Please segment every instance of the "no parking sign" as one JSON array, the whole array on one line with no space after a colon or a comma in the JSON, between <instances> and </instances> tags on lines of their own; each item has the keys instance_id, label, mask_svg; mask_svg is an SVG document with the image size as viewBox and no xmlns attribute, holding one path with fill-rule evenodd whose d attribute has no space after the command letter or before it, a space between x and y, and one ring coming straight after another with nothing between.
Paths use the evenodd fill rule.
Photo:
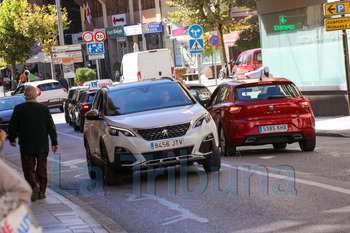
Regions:
<instances>
[{"instance_id":1,"label":"no parking sign","mask_svg":"<svg viewBox=\"0 0 350 233\"><path fill-rule=\"evenodd\" d=\"M220 40L218 36L217 35L213 35L209 37L209 41L208 42L213 46L217 46L219 44Z\"/></svg>"}]
</instances>

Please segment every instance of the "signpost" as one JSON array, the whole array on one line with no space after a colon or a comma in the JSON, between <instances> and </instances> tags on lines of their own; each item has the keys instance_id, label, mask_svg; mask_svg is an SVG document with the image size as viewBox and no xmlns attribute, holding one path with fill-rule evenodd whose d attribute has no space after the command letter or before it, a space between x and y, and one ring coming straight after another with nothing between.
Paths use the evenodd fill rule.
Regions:
<instances>
[{"instance_id":1,"label":"signpost","mask_svg":"<svg viewBox=\"0 0 350 233\"><path fill-rule=\"evenodd\" d=\"M217 76L216 61L216 47L220 42L220 38L216 35L211 35L209 38L208 42L213 46L214 46L214 65L215 79L215 83L217 86Z\"/></svg>"},{"instance_id":2,"label":"signpost","mask_svg":"<svg viewBox=\"0 0 350 233\"><path fill-rule=\"evenodd\" d=\"M323 5L324 11L324 16L339 15L340 13L341 17L339 18L325 19L325 23L326 31L338 30L342 30L343 47L346 78L347 86L348 106L349 116L350 114L350 75L349 58L348 47L347 34L346 29L350 28L349 23L350 25L350 17L344 17L344 14L350 13L350 2L341 0L340 2L336 2L331 4L325 4Z\"/></svg>"},{"instance_id":3,"label":"signpost","mask_svg":"<svg viewBox=\"0 0 350 233\"><path fill-rule=\"evenodd\" d=\"M349 1L345 2L341 1L340 2L336 2L324 4L324 15L327 16L339 15L348 14L350 13L350 3Z\"/></svg>"},{"instance_id":4,"label":"signpost","mask_svg":"<svg viewBox=\"0 0 350 233\"><path fill-rule=\"evenodd\" d=\"M52 56L53 56L53 63L56 64L71 64L79 62L83 62L81 47L81 45L79 44L73 44L75 45L70 45L56 46L52 47L52 51L55 52Z\"/></svg>"},{"instance_id":5,"label":"signpost","mask_svg":"<svg viewBox=\"0 0 350 233\"><path fill-rule=\"evenodd\" d=\"M190 42L190 53L197 53L198 75L199 84L201 84L201 67L199 63L199 61L198 54L203 53L204 53L204 44L203 39L199 39L203 34L203 30L200 25L195 24L193 25L191 25L188 30L189 36L194 39L192 39L188 42Z\"/></svg>"},{"instance_id":6,"label":"signpost","mask_svg":"<svg viewBox=\"0 0 350 233\"><path fill-rule=\"evenodd\" d=\"M95 40L98 42L103 42L106 38L106 34L102 31L97 31L95 34Z\"/></svg>"},{"instance_id":7,"label":"signpost","mask_svg":"<svg viewBox=\"0 0 350 233\"><path fill-rule=\"evenodd\" d=\"M90 43L94 40L94 36L92 32L84 32L83 37L82 37L84 41L84 42L89 43Z\"/></svg>"}]
</instances>

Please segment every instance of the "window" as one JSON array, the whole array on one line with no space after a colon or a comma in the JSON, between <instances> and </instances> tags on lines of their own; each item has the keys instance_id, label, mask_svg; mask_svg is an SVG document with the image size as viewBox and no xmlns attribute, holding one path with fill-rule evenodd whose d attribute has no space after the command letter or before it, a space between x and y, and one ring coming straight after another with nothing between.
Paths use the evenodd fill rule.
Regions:
<instances>
[{"instance_id":1,"label":"window","mask_svg":"<svg viewBox=\"0 0 350 233\"><path fill-rule=\"evenodd\" d=\"M235 95L235 99L242 101L250 101L263 100L281 98L292 98L297 97L301 95L295 85L291 84L278 84L274 85L266 85L256 86L237 88L236 91Z\"/></svg>"},{"instance_id":2,"label":"window","mask_svg":"<svg viewBox=\"0 0 350 233\"><path fill-rule=\"evenodd\" d=\"M227 99L227 97L229 93L230 88L228 86L224 86L222 87L221 87L213 103L214 104L219 104L226 101Z\"/></svg>"},{"instance_id":3,"label":"window","mask_svg":"<svg viewBox=\"0 0 350 233\"><path fill-rule=\"evenodd\" d=\"M248 55L247 64L250 65L252 61L252 57L251 54Z\"/></svg>"}]
</instances>

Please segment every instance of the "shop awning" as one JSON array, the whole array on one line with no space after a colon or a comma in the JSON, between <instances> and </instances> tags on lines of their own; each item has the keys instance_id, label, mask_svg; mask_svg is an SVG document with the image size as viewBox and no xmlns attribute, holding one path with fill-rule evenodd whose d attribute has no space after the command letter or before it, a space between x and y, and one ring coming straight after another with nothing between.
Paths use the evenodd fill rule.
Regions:
<instances>
[{"instance_id":1,"label":"shop awning","mask_svg":"<svg viewBox=\"0 0 350 233\"><path fill-rule=\"evenodd\" d=\"M51 60L49 56L45 56L44 52L39 52L39 53L33 56L27 60L26 59L26 63L50 63Z\"/></svg>"},{"instance_id":2,"label":"shop awning","mask_svg":"<svg viewBox=\"0 0 350 233\"><path fill-rule=\"evenodd\" d=\"M239 40L239 35L241 31L234 31L223 35L224 39L224 45L230 47L231 47L235 46L235 42L238 38Z\"/></svg>"}]
</instances>

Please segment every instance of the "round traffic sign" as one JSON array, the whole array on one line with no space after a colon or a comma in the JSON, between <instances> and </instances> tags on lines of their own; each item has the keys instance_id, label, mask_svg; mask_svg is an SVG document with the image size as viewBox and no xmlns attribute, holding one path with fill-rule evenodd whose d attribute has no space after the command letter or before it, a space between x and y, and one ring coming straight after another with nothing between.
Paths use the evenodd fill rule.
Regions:
<instances>
[{"instance_id":1,"label":"round traffic sign","mask_svg":"<svg viewBox=\"0 0 350 233\"><path fill-rule=\"evenodd\" d=\"M93 33L89 32L86 32L84 33L82 39L83 37L84 42L88 43L92 42L94 38Z\"/></svg>"},{"instance_id":2,"label":"round traffic sign","mask_svg":"<svg viewBox=\"0 0 350 233\"><path fill-rule=\"evenodd\" d=\"M213 35L211 36L210 36L208 41L210 45L211 44L213 46L217 46L219 44L220 40L218 36L217 35Z\"/></svg>"},{"instance_id":3,"label":"round traffic sign","mask_svg":"<svg viewBox=\"0 0 350 233\"><path fill-rule=\"evenodd\" d=\"M104 32L102 31L97 31L95 34L95 40L98 42L103 42L106 38L106 36Z\"/></svg>"},{"instance_id":4,"label":"round traffic sign","mask_svg":"<svg viewBox=\"0 0 350 233\"><path fill-rule=\"evenodd\" d=\"M195 39L199 38L201 37L203 33L203 29L201 28L202 27L196 24L193 25L191 25L188 30L188 32L190 36L191 37Z\"/></svg>"}]
</instances>

